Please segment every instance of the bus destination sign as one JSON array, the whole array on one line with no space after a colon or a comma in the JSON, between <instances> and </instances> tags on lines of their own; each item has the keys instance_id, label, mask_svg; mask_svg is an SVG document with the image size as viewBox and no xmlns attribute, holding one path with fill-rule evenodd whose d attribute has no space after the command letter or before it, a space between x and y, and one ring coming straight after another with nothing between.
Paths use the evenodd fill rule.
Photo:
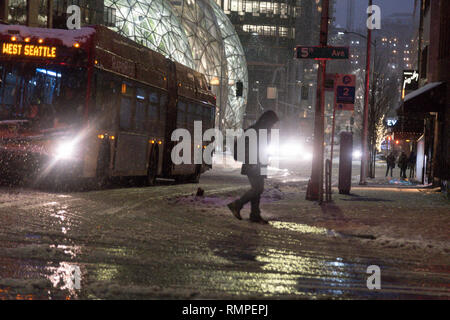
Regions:
<instances>
[{"instance_id":1,"label":"bus destination sign","mask_svg":"<svg viewBox=\"0 0 450 320\"><path fill-rule=\"evenodd\" d=\"M56 58L57 54L57 48L52 46L36 45L31 44L11 43L2 43L1 49L2 55L13 56L28 57L51 58Z\"/></svg>"}]
</instances>

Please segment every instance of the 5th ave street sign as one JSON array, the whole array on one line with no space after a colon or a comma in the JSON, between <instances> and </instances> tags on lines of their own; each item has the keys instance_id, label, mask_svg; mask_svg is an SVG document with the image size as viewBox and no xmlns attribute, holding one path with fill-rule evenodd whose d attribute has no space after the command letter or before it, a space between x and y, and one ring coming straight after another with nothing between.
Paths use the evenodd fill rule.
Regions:
<instances>
[{"instance_id":1,"label":"5th ave street sign","mask_svg":"<svg viewBox=\"0 0 450 320\"><path fill-rule=\"evenodd\" d=\"M309 46L296 46L296 58L301 59L329 60L334 59L349 59L349 47L331 47Z\"/></svg>"}]
</instances>

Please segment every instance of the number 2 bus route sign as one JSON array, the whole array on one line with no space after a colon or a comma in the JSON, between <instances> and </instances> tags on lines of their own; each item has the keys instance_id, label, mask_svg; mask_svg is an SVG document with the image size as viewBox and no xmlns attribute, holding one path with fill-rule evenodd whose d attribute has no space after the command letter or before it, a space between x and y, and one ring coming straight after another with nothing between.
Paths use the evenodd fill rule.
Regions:
<instances>
[{"instance_id":1,"label":"number 2 bus route sign","mask_svg":"<svg viewBox=\"0 0 450 320\"><path fill-rule=\"evenodd\" d=\"M337 74L335 84L335 106L337 110L345 110L352 111L354 110L355 94L355 90L356 76L351 74Z\"/></svg>"}]
</instances>

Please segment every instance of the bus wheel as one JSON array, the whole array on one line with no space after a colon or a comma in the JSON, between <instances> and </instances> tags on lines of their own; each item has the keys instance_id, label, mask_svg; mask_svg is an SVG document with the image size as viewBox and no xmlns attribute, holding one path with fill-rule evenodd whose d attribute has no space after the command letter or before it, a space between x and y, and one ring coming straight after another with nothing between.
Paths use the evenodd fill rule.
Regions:
<instances>
[{"instance_id":1,"label":"bus wheel","mask_svg":"<svg viewBox=\"0 0 450 320\"><path fill-rule=\"evenodd\" d=\"M107 186L109 182L109 174L108 170L110 162L110 148L108 143L102 143L100 147L100 150L97 163L96 181L96 185L101 188Z\"/></svg>"},{"instance_id":2,"label":"bus wheel","mask_svg":"<svg viewBox=\"0 0 450 320\"><path fill-rule=\"evenodd\" d=\"M151 152L148 169L147 176L147 186L151 186L155 185L156 181L157 174L158 168L158 149L156 146Z\"/></svg>"}]
</instances>

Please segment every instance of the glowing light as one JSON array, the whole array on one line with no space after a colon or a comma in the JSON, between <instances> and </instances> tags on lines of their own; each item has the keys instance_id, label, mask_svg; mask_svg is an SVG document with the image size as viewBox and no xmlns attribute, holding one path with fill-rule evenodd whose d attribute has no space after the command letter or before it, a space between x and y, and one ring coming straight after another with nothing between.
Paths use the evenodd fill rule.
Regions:
<instances>
[{"instance_id":1,"label":"glowing light","mask_svg":"<svg viewBox=\"0 0 450 320\"><path fill-rule=\"evenodd\" d=\"M352 154L353 158L357 158L356 159L361 157L362 154L360 150L356 150L355 152L354 150Z\"/></svg>"},{"instance_id":2,"label":"glowing light","mask_svg":"<svg viewBox=\"0 0 450 320\"><path fill-rule=\"evenodd\" d=\"M16 41L17 39L14 35L12 38L11 36L11 41Z\"/></svg>"},{"instance_id":3,"label":"glowing light","mask_svg":"<svg viewBox=\"0 0 450 320\"><path fill-rule=\"evenodd\" d=\"M216 86L220 85L220 81L218 77L213 77L210 83L212 85Z\"/></svg>"},{"instance_id":4,"label":"glowing light","mask_svg":"<svg viewBox=\"0 0 450 320\"><path fill-rule=\"evenodd\" d=\"M18 43L3 43L2 48L2 54L20 56L42 57L47 58L56 58L56 47L32 45L29 44L25 45Z\"/></svg>"},{"instance_id":5,"label":"glowing light","mask_svg":"<svg viewBox=\"0 0 450 320\"><path fill-rule=\"evenodd\" d=\"M306 152L304 153L303 154L303 159L308 161L311 160L312 160L313 156L314 155L310 152Z\"/></svg>"},{"instance_id":6,"label":"glowing light","mask_svg":"<svg viewBox=\"0 0 450 320\"><path fill-rule=\"evenodd\" d=\"M59 144L56 150L56 158L59 159L68 159L72 157L73 157L75 150L76 143L73 141L64 141Z\"/></svg>"},{"instance_id":7,"label":"glowing light","mask_svg":"<svg viewBox=\"0 0 450 320\"><path fill-rule=\"evenodd\" d=\"M74 43L74 47L77 48L81 47L80 46L80 44L78 43Z\"/></svg>"}]
</instances>

